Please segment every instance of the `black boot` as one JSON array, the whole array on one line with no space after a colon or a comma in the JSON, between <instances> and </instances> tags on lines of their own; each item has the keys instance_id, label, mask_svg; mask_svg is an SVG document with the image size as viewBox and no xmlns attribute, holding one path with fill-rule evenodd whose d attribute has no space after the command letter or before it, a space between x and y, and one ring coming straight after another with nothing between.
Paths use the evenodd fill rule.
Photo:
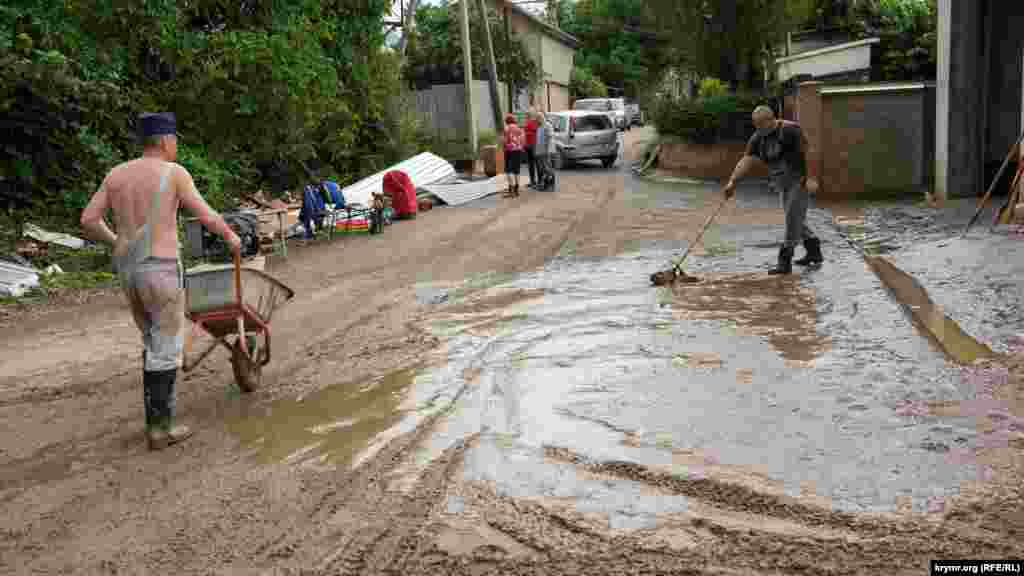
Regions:
<instances>
[{"instance_id":1,"label":"black boot","mask_svg":"<svg viewBox=\"0 0 1024 576\"><path fill-rule=\"evenodd\" d=\"M807 253L803 258L796 260L793 263L800 266L815 266L823 263L823 256L820 248L821 244L819 238L811 238L804 240L803 244Z\"/></svg>"},{"instance_id":2,"label":"black boot","mask_svg":"<svg viewBox=\"0 0 1024 576\"><path fill-rule=\"evenodd\" d=\"M769 274L781 275L792 273L792 259L794 252L794 247L784 247L780 248L778 259L777 267L769 271Z\"/></svg>"},{"instance_id":3,"label":"black boot","mask_svg":"<svg viewBox=\"0 0 1024 576\"><path fill-rule=\"evenodd\" d=\"M147 438L151 450L159 450L187 439L192 433L188 426L174 426L175 406L175 389L177 370L144 372L144 388L146 396Z\"/></svg>"}]
</instances>

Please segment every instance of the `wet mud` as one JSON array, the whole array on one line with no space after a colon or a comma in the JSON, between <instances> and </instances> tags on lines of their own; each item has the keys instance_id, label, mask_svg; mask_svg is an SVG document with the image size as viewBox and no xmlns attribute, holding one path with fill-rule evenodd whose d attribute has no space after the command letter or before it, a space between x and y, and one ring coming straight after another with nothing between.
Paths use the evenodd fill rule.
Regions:
<instances>
[{"instance_id":1,"label":"wet mud","mask_svg":"<svg viewBox=\"0 0 1024 576\"><path fill-rule=\"evenodd\" d=\"M652 289L648 277L681 251L717 201L713 186L686 181L648 182L614 170L583 167L563 173L558 193L484 202L452 214L444 227L425 225L439 210L390 233L406 250L372 254L371 239L296 266L309 295L277 327L285 346L264 390L249 398L226 392L223 369L212 366L187 378L179 402L200 431L192 443L151 455L126 428L138 424L139 392L130 377L102 377L101 362L130 374L128 334L111 324L106 353L93 364L40 356L57 335L26 338L21 368L0 372L1 429L17 439L0 444L0 496L9 514L0 531L0 571L66 573L523 575L924 573L931 558L1006 558L1024 555L1019 474L1024 471L1020 397L1012 367L986 362L962 369L925 338L825 210L812 210L810 223L823 239L826 265L785 278L769 277L782 222L777 199L756 186L745 187L685 263L701 283ZM56 370L81 371L99 382L92 397L52 381ZM43 400L49 387L70 399ZM18 377L29 378L32 392L15 386ZM103 421L86 423L84 407Z\"/></svg>"}]
</instances>

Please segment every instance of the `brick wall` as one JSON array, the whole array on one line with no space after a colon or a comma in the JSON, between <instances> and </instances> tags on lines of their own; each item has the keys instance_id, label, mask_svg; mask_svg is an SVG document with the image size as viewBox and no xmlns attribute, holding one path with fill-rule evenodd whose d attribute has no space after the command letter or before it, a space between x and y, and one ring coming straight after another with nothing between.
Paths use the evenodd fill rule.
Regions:
<instances>
[{"instance_id":1,"label":"brick wall","mask_svg":"<svg viewBox=\"0 0 1024 576\"><path fill-rule=\"evenodd\" d=\"M796 121L796 94L792 95L786 95L783 99L783 118L792 121Z\"/></svg>"},{"instance_id":2,"label":"brick wall","mask_svg":"<svg viewBox=\"0 0 1024 576\"><path fill-rule=\"evenodd\" d=\"M697 144L685 142L664 143L658 160L658 167L681 173L691 178L724 181L728 179L738 162L743 156L746 146L746 142L720 142L713 144ZM747 177L764 178L769 176L767 166L759 162Z\"/></svg>"},{"instance_id":3,"label":"brick wall","mask_svg":"<svg viewBox=\"0 0 1024 576\"><path fill-rule=\"evenodd\" d=\"M820 186L819 195L826 194L826 183L820 180L823 157L821 146L822 120L821 99L819 91L823 83L817 82L804 82L798 86L796 98L796 108L795 121L799 123L809 142L808 161L808 173L810 177L819 179Z\"/></svg>"},{"instance_id":4,"label":"brick wall","mask_svg":"<svg viewBox=\"0 0 1024 576\"><path fill-rule=\"evenodd\" d=\"M818 197L825 200L852 200L866 195L919 192L930 190L932 165L934 158L934 131L930 128L935 116L933 88L911 89L866 85L859 91L830 90L817 84L805 83L800 85L797 101L797 120L804 130L809 142L809 174L818 179L820 186Z\"/></svg>"}]
</instances>

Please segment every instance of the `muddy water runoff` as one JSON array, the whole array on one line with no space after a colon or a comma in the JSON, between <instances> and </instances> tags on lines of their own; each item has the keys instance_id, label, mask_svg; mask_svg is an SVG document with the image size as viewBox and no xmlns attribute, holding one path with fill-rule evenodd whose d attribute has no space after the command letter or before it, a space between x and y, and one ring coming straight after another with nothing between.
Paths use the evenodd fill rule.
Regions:
<instances>
[{"instance_id":1,"label":"muddy water runoff","mask_svg":"<svg viewBox=\"0 0 1024 576\"><path fill-rule=\"evenodd\" d=\"M611 528L655 527L661 515L685 511L692 503L682 496L663 494L636 481L592 477L568 463L545 459L544 448L558 447L595 461L627 461L684 476L718 478L851 511L942 510L942 501L982 472L969 455L981 441L972 419L907 408L934 402L959 402L972 394L956 367L918 332L824 210L811 210L810 222L825 243L826 266L786 278L769 277L761 271L774 257L780 229L772 226L717 226L709 237L716 249L689 259L685 269L703 282L671 289L650 287L648 277L685 245L647 243L611 259L582 259L563 253L539 270L502 282L471 298L477 303L431 318L428 328L447 342L445 364L353 392L329 391L309 409L281 406L273 425L295 429L270 440L264 428L238 431L249 442L259 441L265 458L328 457L330 440L346 444L333 451L351 454L376 431L399 425L400 397L409 415L447 403L453 411L437 425L416 457L426 463L456 441L479 432L481 437L464 459L463 479L491 481L500 492L514 497L568 500L580 511L606 514ZM675 207L696 201L710 190L698 184L638 182L628 176L624 201ZM740 191L739 206L776 205L777 198L755 190ZM354 438L348 434L361 417L365 429Z\"/></svg>"}]
</instances>

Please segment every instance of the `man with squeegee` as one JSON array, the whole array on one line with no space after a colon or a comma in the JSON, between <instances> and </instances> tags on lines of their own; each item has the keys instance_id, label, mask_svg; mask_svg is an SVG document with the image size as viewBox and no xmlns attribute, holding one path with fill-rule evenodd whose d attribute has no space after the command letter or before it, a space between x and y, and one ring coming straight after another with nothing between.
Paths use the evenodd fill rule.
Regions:
<instances>
[{"instance_id":1,"label":"man with squeegee","mask_svg":"<svg viewBox=\"0 0 1024 576\"><path fill-rule=\"evenodd\" d=\"M808 187L817 190L817 182L807 179L807 139L798 124L776 118L772 109L764 105L757 107L751 116L757 130L748 142L745 154L736 166L732 175L722 191L727 199L735 194L736 180L746 175L758 159L765 162L769 167L774 186L780 191L785 217L785 240L779 252L777 266L768 273L772 274L788 274L792 272L793 257L796 245L801 241L807 252L805 257L794 262L799 266L819 266L823 261L819 240L806 225L806 217L809 201Z\"/></svg>"}]
</instances>

